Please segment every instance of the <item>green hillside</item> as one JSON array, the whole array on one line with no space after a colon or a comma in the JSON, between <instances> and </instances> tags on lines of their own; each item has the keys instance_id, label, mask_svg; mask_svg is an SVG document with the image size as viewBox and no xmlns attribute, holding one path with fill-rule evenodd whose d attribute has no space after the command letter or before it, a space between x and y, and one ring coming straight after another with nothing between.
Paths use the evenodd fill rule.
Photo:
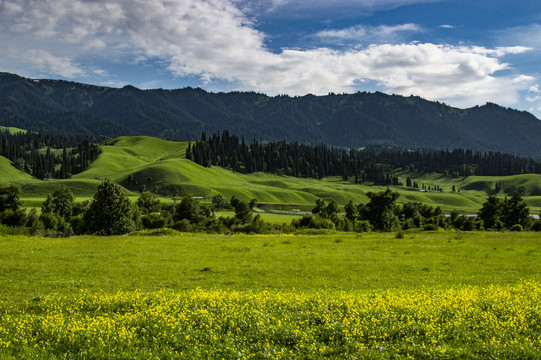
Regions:
<instances>
[{"instance_id":1,"label":"green hillside","mask_svg":"<svg viewBox=\"0 0 541 360\"><path fill-rule=\"evenodd\" d=\"M6 184L11 182L15 182L20 183L26 181L32 181L32 176L21 171L14 167L9 160L2 156L0 156L0 184Z\"/></svg>"},{"instance_id":2,"label":"green hillside","mask_svg":"<svg viewBox=\"0 0 541 360\"><path fill-rule=\"evenodd\" d=\"M85 172L75 175L72 179L45 182L36 179L15 169L5 158L0 158L0 182L13 182L21 185L27 206L36 206L61 183L70 187L78 199L89 198L94 194L100 181L107 178L122 185L129 195L136 196L141 190L158 191L162 196L172 199L176 194L206 197L222 194L226 199L234 196L242 200L257 199L260 204L287 204L307 208L313 205L317 198L333 199L343 206L351 199L354 203L368 202L366 192L384 190L383 186L359 185L334 177L319 180L310 178L296 178L265 173L241 174L218 167L205 168L185 158L187 143L168 141L150 137L139 136L135 137L122 137L101 143L102 153ZM476 211L489 195L493 195L496 182L502 185L501 197L520 189L526 194L525 200L536 210L541 208L541 175L521 175L505 177L479 177L455 178L438 174L406 172L396 172L403 182L408 175L418 183L432 187L439 186L444 192L422 192L417 189L402 187L392 187L401 194L399 202L417 201L433 206L440 206L445 210L457 209L468 212ZM453 184L458 191L452 193Z\"/></svg>"},{"instance_id":3,"label":"green hillside","mask_svg":"<svg viewBox=\"0 0 541 360\"><path fill-rule=\"evenodd\" d=\"M14 127L8 127L0 126L0 132L4 132L6 131L12 134L20 133L21 132L26 133L27 131L28 130L21 129Z\"/></svg>"}]
</instances>

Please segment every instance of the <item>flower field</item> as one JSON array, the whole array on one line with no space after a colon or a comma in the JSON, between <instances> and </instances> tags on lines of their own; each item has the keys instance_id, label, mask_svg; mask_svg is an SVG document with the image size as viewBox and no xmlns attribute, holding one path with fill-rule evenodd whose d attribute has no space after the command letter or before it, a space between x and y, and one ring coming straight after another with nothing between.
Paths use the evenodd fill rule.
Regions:
<instances>
[{"instance_id":1,"label":"flower field","mask_svg":"<svg viewBox=\"0 0 541 360\"><path fill-rule=\"evenodd\" d=\"M387 290L364 292L324 292L202 290L104 293L82 291L76 295L53 295L18 304L8 301L0 302L0 358L137 359L310 359L325 358L360 359L541 359L541 282L524 281L512 286L465 286L449 289Z\"/></svg>"}]
</instances>

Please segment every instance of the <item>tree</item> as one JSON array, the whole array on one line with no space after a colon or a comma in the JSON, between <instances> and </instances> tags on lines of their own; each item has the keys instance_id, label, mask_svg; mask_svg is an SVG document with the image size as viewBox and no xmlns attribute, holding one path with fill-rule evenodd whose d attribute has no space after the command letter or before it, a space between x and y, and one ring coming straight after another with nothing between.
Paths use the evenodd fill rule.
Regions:
<instances>
[{"instance_id":1,"label":"tree","mask_svg":"<svg viewBox=\"0 0 541 360\"><path fill-rule=\"evenodd\" d=\"M191 223L199 223L200 219L200 209L199 202L191 196L186 195L182 198L181 202L177 206L175 211L174 222L180 221L184 219L188 220Z\"/></svg>"},{"instance_id":2,"label":"tree","mask_svg":"<svg viewBox=\"0 0 541 360\"><path fill-rule=\"evenodd\" d=\"M368 191L367 196L371 199L363 210L362 218L368 220L374 228L374 230L385 231L392 231L398 228L400 223L395 211L396 205L396 201L401 194L394 192L388 188L383 192L376 193Z\"/></svg>"},{"instance_id":3,"label":"tree","mask_svg":"<svg viewBox=\"0 0 541 360\"><path fill-rule=\"evenodd\" d=\"M132 205L129 199L123 194L122 189L119 185L113 183L107 179L98 186L98 191L94 196L88 210L84 215L84 219L89 233L94 233L102 235L115 235L127 233L135 229L135 224L133 220L133 212Z\"/></svg>"},{"instance_id":4,"label":"tree","mask_svg":"<svg viewBox=\"0 0 541 360\"><path fill-rule=\"evenodd\" d=\"M257 203L257 199L251 199L249 203L249 204L250 209L254 210L252 209L255 207Z\"/></svg>"},{"instance_id":5,"label":"tree","mask_svg":"<svg viewBox=\"0 0 541 360\"><path fill-rule=\"evenodd\" d=\"M0 213L4 211L9 209L15 211L22 207L22 203L20 200L21 191L19 187L13 184L8 185L10 186L0 186Z\"/></svg>"},{"instance_id":6,"label":"tree","mask_svg":"<svg viewBox=\"0 0 541 360\"><path fill-rule=\"evenodd\" d=\"M232 208L236 208L237 204L241 201L238 199L233 195L230 200L230 205Z\"/></svg>"},{"instance_id":7,"label":"tree","mask_svg":"<svg viewBox=\"0 0 541 360\"><path fill-rule=\"evenodd\" d=\"M339 211L338 205L336 201L332 200L322 211L320 215L323 217L330 219L334 219L338 213Z\"/></svg>"},{"instance_id":8,"label":"tree","mask_svg":"<svg viewBox=\"0 0 541 360\"><path fill-rule=\"evenodd\" d=\"M482 206L477 215L483 220L484 227L487 229L500 229L504 226L501 220L503 208L503 204L497 197L493 196L489 196L486 202Z\"/></svg>"},{"instance_id":9,"label":"tree","mask_svg":"<svg viewBox=\"0 0 541 360\"><path fill-rule=\"evenodd\" d=\"M316 202L316 206L312 209L312 213L315 215L321 215L325 207L325 201L322 199L316 199L315 204Z\"/></svg>"},{"instance_id":10,"label":"tree","mask_svg":"<svg viewBox=\"0 0 541 360\"><path fill-rule=\"evenodd\" d=\"M249 206L249 204L241 201L240 200L237 204L236 202L235 211L235 218L239 220L243 223L247 223L251 221L252 219L252 212Z\"/></svg>"},{"instance_id":11,"label":"tree","mask_svg":"<svg viewBox=\"0 0 541 360\"><path fill-rule=\"evenodd\" d=\"M9 226L23 226L26 222L26 209L22 208L22 203L20 200L21 191L19 187L15 185L11 184L10 186L0 186L0 222Z\"/></svg>"},{"instance_id":12,"label":"tree","mask_svg":"<svg viewBox=\"0 0 541 360\"><path fill-rule=\"evenodd\" d=\"M505 199L503 206L503 217L502 219L504 223L506 228L510 228L516 224L520 224L524 229L528 229L532 221L531 217L529 215L529 209L527 205L522 198L519 192L515 192L515 193L511 199Z\"/></svg>"},{"instance_id":13,"label":"tree","mask_svg":"<svg viewBox=\"0 0 541 360\"><path fill-rule=\"evenodd\" d=\"M213 206L214 204L215 209L219 209L227 207L226 206L225 200L221 194L217 194L219 195L214 196L212 200Z\"/></svg>"},{"instance_id":14,"label":"tree","mask_svg":"<svg viewBox=\"0 0 541 360\"><path fill-rule=\"evenodd\" d=\"M354 221L357 219L357 208L353 203L351 200L345 206L344 211L345 209L345 217L351 221L353 222Z\"/></svg>"},{"instance_id":15,"label":"tree","mask_svg":"<svg viewBox=\"0 0 541 360\"><path fill-rule=\"evenodd\" d=\"M160 212L162 205L161 201L158 198L156 194L148 192L143 192L136 202L137 205L142 214L146 215L155 212Z\"/></svg>"},{"instance_id":16,"label":"tree","mask_svg":"<svg viewBox=\"0 0 541 360\"><path fill-rule=\"evenodd\" d=\"M63 217L66 221L70 220L72 213L73 206L75 198L72 192L66 186L62 185L55 190L53 194L52 199L54 206L54 212L61 217Z\"/></svg>"}]
</instances>

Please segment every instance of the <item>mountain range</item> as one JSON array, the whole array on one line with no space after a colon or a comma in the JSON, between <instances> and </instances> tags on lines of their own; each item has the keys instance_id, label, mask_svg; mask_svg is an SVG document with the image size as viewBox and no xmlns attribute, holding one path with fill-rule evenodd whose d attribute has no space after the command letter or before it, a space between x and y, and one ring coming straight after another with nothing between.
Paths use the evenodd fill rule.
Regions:
<instances>
[{"instance_id":1,"label":"mountain range","mask_svg":"<svg viewBox=\"0 0 541 360\"><path fill-rule=\"evenodd\" d=\"M250 140L275 141L283 140L355 148L371 145L396 146L407 148L426 148L445 149L462 148L477 151L497 151L541 158L541 121L530 113L502 107L492 103L467 109L461 109L413 96L408 97L379 93L330 94L326 96L309 95L292 97L283 95L273 97L253 92L211 93L199 88L141 90L131 86L112 88L58 80L30 79L7 73L0 73L0 125L20 128L97 136L146 135L172 140L198 140L202 132L213 133L224 129Z\"/></svg>"}]
</instances>

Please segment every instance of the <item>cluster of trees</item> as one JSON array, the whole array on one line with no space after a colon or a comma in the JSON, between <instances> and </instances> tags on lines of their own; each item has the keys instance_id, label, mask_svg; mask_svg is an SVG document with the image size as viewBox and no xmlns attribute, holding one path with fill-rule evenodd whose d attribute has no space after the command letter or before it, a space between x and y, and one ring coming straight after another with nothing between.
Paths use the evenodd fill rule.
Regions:
<instances>
[{"instance_id":1,"label":"cluster of trees","mask_svg":"<svg viewBox=\"0 0 541 360\"><path fill-rule=\"evenodd\" d=\"M383 192L368 192L369 201L365 204L355 204L351 201L346 204L342 213L336 201L317 200L311 215L306 215L293 220L289 225L267 224L259 215L253 216L252 209L257 201L244 202L233 197L228 202L220 195L214 197L212 204L204 205L192 197L186 196L171 203L162 203L154 193L144 192L134 203L129 200L118 185L106 180L99 185L98 190L91 201L75 202L75 197L67 187L61 185L43 202L39 216L36 209L31 209L28 214L20 202L21 189L14 185L0 187L0 224L23 229L28 234L52 236L68 236L79 234L117 235L143 229L172 228L181 231L194 232L198 231L217 233L243 232L248 233L291 232L301 229L328 229L359 232L374 231L396 231L417 228L432 230L454 228L467 231L489 229L502 230L507 229L519 231L526 230L541 231L541 220L533 221L529 214L529 210L519 193L508 199L501 200L493 196L489 197L476 216L461 215L456 211L445 217L440 209L417 202L410 202L400 205L396 202L400 195L388 188ZM234 216L216 218L215 211L223 208L234 209Z\"/></svg>"},{"instance_id":2,"label":"cluster of trees","mask_svg":"<svg viewBox=\"0 0 541 360\"><path fill-rule=\"evenodd\" d=\"M518 230L529 229L533 222L532 218L529 215L529 209L526 204L522 199L520 193L516 192L512 197L501 200L495 196L490 196L483 205L478 214L486 229L495 229L497 230L514 228Z\"/></svg>"},{"instance_id":3,"label":"cluster of trees","mask_svg":"<svg viewBox=\"0 0 541 360\"><path fill-rule=\"evenodd\" d=\"M240 139L235 135L230 135L228 131L224 131L220 134L216 133L209 137L203 131L201 140L187 146L186 157L200 165L208 167L212 165L219 166L243 173L267 172L299 177L323 178L329 176L342 176L344 180L354 179L355 183L361 183L368 181L385 185L401 185L397 177L392 175L377 161L359 156L362 152L351 149L347 150L333 148L323 144L315 146L305 144L280 142L259 143L255 140L249 145L245 142L244 137Z\"/></svg>"},{"instance_id":4,"label":"cluster of trees","mask_svg":"<svg viewBox=\"0 0 541 360\"><path fill-rule=\"evenodd\" d=\"M41 179L46 178L53 178L62 179L69 178L73 175L86 170L90 164L100 154L100 147L94 142L98 139L88 139L88 137L81 135L64 135L41 132L20 132L13 134L7 131L0 132L0 154L13 162L17 168L34 176ZM61 151L53 151L56 149L61 149Z\"/></svg>"},{"instance_id":5,"label":"cluster of trees","mask_svg":"<svg viewBox=\"0 0 541 360\"><path fill-rule=\"evenodd\" d=\"M477 230L508 230L519 231L526 230L541 231L541 220L533 221L530 215L529 208L517 191L512 198L501 200L491 195L479 211L476 216L461 215L456 210L445 216L439 207L434 207L418 202L409 202L402 205L396 204L399 194L387 188L384 192L368 192L369 203L356 205L350 202L344 206L345 217L339 216L338 205L334 200L327 204L321 199L316 201L316 205L312 211L321 220L316 220L306 217L294 224L298 227L331 228L340 230L353 231L372 229L376 231L393 231L420 228L427 230L448 229L453 228L466 231Z\"/></svg>"},{"instance_id":6,"label":"cluster of trees","mask_svg":"<svg viewBox=\"0 0 541 360\"><path fill-rule=\"evenodd\" d=\"M253 216L252 209L257 201L243 202L234 197L229 201L225 201L220 195L215 197L211 206L205 206L189 195L170 204L162 203L154 193L143 192L136 202L131 202L120 186L106 180L99 185L96 193L91 201L76 202L73 194L66 186L60 186L43 201L40 215L34 207L27 213L20 199L21 191L17 185L0 186L0 223L12 227L17 227L28 234L52 236L69 236L76 234L117 235L143 229L171 228L183 231L234 232L270 232L271 226L263 221L259 215ZM214 211L221 208L229 208L234 210L235 216L216 218Z\"/></svg>"},{"instance_id":7,"label":"cluster of trees","mask_svg":"<svg viewBox=\"0 0 541 360\"><path fill-rule=\"evenodd\" d=\"M444 173L454 176L504 176L533 173L541 174L541 162L535 160L531 158L523 157L506 153L496 152L475 152L471 150L458 149L450 150L424 149L418 149L414 151L397 148L370 147L365 151L361 152L360 156L364 158L369 158L373 159L379 163L392 165L393 168L404 168L417 169L426 172Z\"/></svg>"},{"instance_id":8,"label":"cluster of trees","mask_svg":"<svg viewBox=\"0 0 541 360\"><path fill-rule=\"evenodd\" d=\"M444 173L453 176L469 176L473 175L494 176L501 176L531 173L541 173L541 163L531 159L498 152L476 153L470 150L457 149L451 150L420 149L412 151L402 149L371 146L362 150L335 148L321 144L317 146L295 143L278 142L260 143L254 140L250 145L243 139L224 131L220 134L216 133L209 137L204 132L200 140L188 146L186 157L205 167L213 165L231 169L236 172L251 173L261 171L300 177L322 178L328 176L342 176L344 180L353 179L355 183L372 182L385 185L403 185L391 172L396 169L416 169L426 172ZM419 185L409 179L406 186L419 188Z\"/></svg>"}]
</instances>

